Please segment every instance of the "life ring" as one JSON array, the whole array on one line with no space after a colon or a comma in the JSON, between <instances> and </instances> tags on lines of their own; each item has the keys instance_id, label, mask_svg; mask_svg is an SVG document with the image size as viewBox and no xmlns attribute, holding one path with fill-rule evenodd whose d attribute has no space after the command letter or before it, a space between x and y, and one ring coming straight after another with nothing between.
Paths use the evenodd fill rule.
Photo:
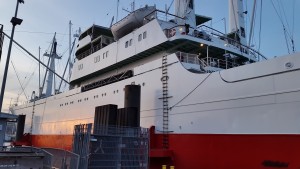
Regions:
<instances>
[{"instance_id":1,"label":"life ring","mask_svg":"<svg viewBox=\"0 0 300 169\"><path fill-rule=\"evenodd\" d=\"M173 37L176 33L176 29L171 29L170 33L170 37Z\"/></svg>"}]
</instances>

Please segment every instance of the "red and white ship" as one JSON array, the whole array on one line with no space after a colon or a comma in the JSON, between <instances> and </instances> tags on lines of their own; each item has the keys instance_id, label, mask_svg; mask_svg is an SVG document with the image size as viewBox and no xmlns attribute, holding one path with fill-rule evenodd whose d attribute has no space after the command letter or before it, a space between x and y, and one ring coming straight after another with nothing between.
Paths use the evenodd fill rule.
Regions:
<instances>
[{"instance_id":1,"label":"red and white ship","mask_svg":"<svg viewBox=\"0 0 300 169\"><path fill-rule=\"evenodd\" d=\"M194 14L194 0L175 0L175 16L158 10L153 6L146 6L136 10L109 28L94 25L80 35L76 51L76 58L70 82L72 89L63 93L53 94L48 92L41 98L33 102L13 107L13 111L17 114L26 114L26 121L25 132L31 133L31 140L33 145L39 147L52 147L66 149L71 149L74 125L80 124L93 123L95 107L107 104L114 104L124 108L124 86L130 84L136 84L141 86L141 103L140 122L142 127L151 128L150 159L150 169L161 168L162 164L172 165L180 169L196 168L211 169L222 168L226 169L255 168L287 168L300 169L300 53L267 60L259 53L246 45L246 41L242 0L230 0L230 34L225 34L203 25L211 18ZM163 142L163 137L167 134L168 138Z\"/></svg>"}]
</instances>

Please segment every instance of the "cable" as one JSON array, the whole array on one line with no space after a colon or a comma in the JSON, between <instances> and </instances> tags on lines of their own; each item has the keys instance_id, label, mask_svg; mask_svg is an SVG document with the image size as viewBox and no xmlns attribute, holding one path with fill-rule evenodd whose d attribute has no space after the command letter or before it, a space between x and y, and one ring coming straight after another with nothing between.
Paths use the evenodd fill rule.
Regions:
<instances>
[{"instance_id":1,"label":"cable","mask_svg":"<svg viewBox=\"0 0 300 169\"><path fill-rule=\"evenodd\" d=\"M198 85L185 96L179 101L175 104L169 108L170 110L176 106L177 105L184 100L197 89L200 85L204 83L212 73L209 73Z\"/></svg>"},{"instance_id":2,"label":"cable","mask_svg":"<svg viewBox=\"0 0 300 169\"><path fill-rule=\"evenodd\" d=\"M259 41L258 52L260 52L261 42L261 37L262 23L262 9L263 5L262 2L264 1L261 0L260 14L260 20L259 33Z\"/></svg>"},{"instance_id":3,"label":"cable","mask_svg":"<svg viewBox=\"0 0 300 169\"><path fill-rule=\"evenodd\" d=\"M283 14L283 18L284 18L289 32L291 32L288 20L287 19L286 13L284 9L284 6L281 0L276 0L280 2L278 2L279 6L279 9L281 9Z\"/></svg>"},{"instance_id":4,"label":"cable","mask_svg":"<svg viewBox=\"0 0 300 169\"><path fill-rule=\"evenodd\" d=\"M54 33L46 32L40 32L26 31L14 31L20 33L25 33L38 34L51 34L51 35ZM58 35L62 35L63 36L68 34L60 33L55 33ZM6 32L10 32L12 30L3 30Z\"/></svg>"},{"instance_id":5,"label":"cable","mask_svg":"<svg viewBox=\"0 0 300 169\"><path fill-rule=\"evenodd\" d=\"M286 44L288 49L288 53L290 53L289 48L289 44L287 39L288 35L291 40L292 44L294 43L293 40L292 36L291 36L287 30L286 31L285 25L283 21L282 17L279 13L274 4L273 0L271 0L272 5L275 10L276 13L279 18L282 25L283 26L284 34L286 40Z\"/></svg>"},{"instance_id":6,"label":"cable","mask_svg":"<svg viewBox=\"0 0 300 169\"><path fill-rule=\"evenodd\" d=\"M12 61L11 62L12 66L17 77L18 81L25 96L27 101L28 101L28 96L27 96L24 88L23 85L22 85L18 74ZM21 92L18 96L18 99L19 97L22 93Z\"/></svg>"}]
</instances>

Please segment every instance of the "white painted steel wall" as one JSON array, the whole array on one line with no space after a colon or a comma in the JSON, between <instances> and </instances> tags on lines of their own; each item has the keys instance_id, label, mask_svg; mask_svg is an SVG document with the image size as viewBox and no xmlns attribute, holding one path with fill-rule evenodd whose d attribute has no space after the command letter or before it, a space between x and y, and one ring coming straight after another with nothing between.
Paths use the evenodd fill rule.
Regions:
<instances>
[{"instance_id":1,"label":"white painted steel wall","mask_svg":"<svg viewBox=\"0 0 300 169\"><path fill-rule=\"evenodd\" d=\"M152 21L118 40L118 41L111 44L103 48L87 57L75 62L71 79L71 81L81 78L97 71L103 69L123 60L127 59L141 52L158 45L168 40L164 34L157 20L155 19ZM130 41L132 38L132 45L126 48L125 43ZM100 56L100 61L95 63L95 57L97 57ZM142 41L138 41L138 37L141 33L142 37ZM143 33L146 32L146 37L147 38L143 39ZM79 70L79 65L82 65L82 69ZM105 55L108 50L108 56ZM105 56L103 59L103 55Z\"/></svg>"},{"instance_id":2,"label":"white painted steel wall","mask_svg":"<svg viewBox=\"0 0 300 169\"><path fill-rule=\"evenodd\" d=\"M282 57L258 63L256 63L209 74L198 74L192 73L183 68L175 54L168 55L168 63L175 63L168 67L169 85L169 95L172 96L169 101L170 110L169 129L175 133L189 133L198 134L202 133L221 134L300 134L300 59L299 54L286 57ZM120 107L124 107L124 93L123 89L125 85L133 83L142 85L141 92L141 123L143 127L149 127L155 125L157 130L162 130L162 100L158 98L162 98L161 69L161 57L159 59L142 64L134 69L135 76L131 78L92 90L82 93L76 89L38 101L35 110L36 109L33 134L72 134L74 124L93 123L94 107L107 104L116 104ZM27 114L26 119L26 131L29 132L32 108L32 103L24 106L16 107L17 114ZM242 80L232 83L225 82L222 78L229 81ZM292 64L292 68L285 68L288 62ZM97 94L99 98L94 98ZM81 99L81 103L77 101ZM73 100L74 104L70 104ZM136 75L145 72L144 74Z\"/></svg>"}]
</instances>

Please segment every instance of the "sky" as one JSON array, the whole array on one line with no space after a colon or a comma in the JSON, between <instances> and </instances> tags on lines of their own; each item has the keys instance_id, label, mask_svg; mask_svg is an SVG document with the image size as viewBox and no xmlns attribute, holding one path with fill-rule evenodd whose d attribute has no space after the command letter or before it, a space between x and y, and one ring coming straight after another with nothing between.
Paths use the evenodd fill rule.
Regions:
<instances>
[{"instance_id":1,"label":"sky","mask_svg":"<svg viewBox=\"0 0 300 169\"><path fill-rule=\"evenodd\" d=\"M68 56L68 46L69 40L68 36L69 28L69 21L72 20L72 35L80 27L83 31L94 24L109 27L113 16L117 19L117 0L103 1L105 0L45 0L24 0L25 4L19 5L18 17L23 19L23 23L16 27L14 39L18 42L33 54L38 57L39 52L38 48L41 47L41 60L47 60L42 55L49 50L51 42L55 32L57 33L56 38L58 42L58 54L63 57L57 64L58 73L61 74ZM262 20L260 23L260 5L261 1L257 0L259 5L257 8L253 42L251 44L255 49L259 48L261 53L267 57L271 58L288 54L287 46L282 23L289 32L289 36L293 36L296 52L300 52L300 31L300 25L299 21L300 11L300 0L264 0L262 3ZM27 54L15 45L13 45L4 99L3 112L7 112L9 105L18 102L25 102L31 95L33 90L38 91L38 85L39 78L38 71L38 64ZM207 25L224 32L225 29L223 17L228 23L228 0L195 0L195 6L196 14L212 17L212 21ZM0 24L4 25L4 32L10 35L12 27L10 21L15 12L15 8L17 0L0 0ZM156 4L157 9L165 10L165 5L169 6L173 0L135 0L135 8L141 7L147 4L152 5ZM0 63L0 77L1 87L4 67L6 61L9 39L5 38L3 51ZM128 14L123 8L130 11L132 0L120 0L118 20ZM246 16L246 29L249 34L251 11L252 13L253 0L244 0L244 10L249 12ZM174 14L174 7L172 6L170 12ZM25 88L25 95L24 93L20 84ZM63 85L65 89L68 87Z\"/></svg>"}]
</instances>

